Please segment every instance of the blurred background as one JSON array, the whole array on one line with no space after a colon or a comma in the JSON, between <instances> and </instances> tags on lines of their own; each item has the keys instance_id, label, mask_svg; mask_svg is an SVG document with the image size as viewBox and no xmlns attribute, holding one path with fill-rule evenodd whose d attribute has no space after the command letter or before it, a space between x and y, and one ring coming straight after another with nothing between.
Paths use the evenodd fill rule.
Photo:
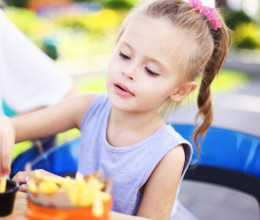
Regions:
<instances>
[{"instance_id":1,"label":"blurred background","mask_svg":"<svg viewBox=\"0 0 260 220\"><path fill-rule=\"evenodd\" d=\"M136 0L98 0L94 1L86 0L5 0L8 7L5 11L8 18L43 51L54 60L69 74L73 76L77 89L81 92L90 91L105 92L105 70L115 42L117 29L130 9L140 1ZM203 0L206 5L219 7L232 34L231 47L225 65L213 85L215 117L212 125L234 129L259 136L260 131L260 0ZM198 185L185 181L180 196L181 201L201 219L259 219L259 211L256 202L251 198L228 189L220 189L212 186ZM197 110L194 95L187 102L183 103L179 111L169 117L167 121L175 123L192 123ZM209 197L213 192L217 201L211 202ZM211 209L217 211L218 215L212 215ZM72 132L72 137L77 137L79 133ZM200 200L203 191L205 196ZM60 143L64 141L60 138ZM198 203L203 205L198 207Z\"/></svg>"},{"instance_id":2,"label":"blurred background","mask_svg":"<svg viewBox=\"0 0 260 220\"><path fill-rule=\"evenodd\" d=\"M6 13L7 17L35 43L46 53L60 64L68 73L73 75L76 78L83 77L88 73L104 72L108 57L113 48L117 29L129 10L139 1L137 0L98 0L94 1L86 0L52 0L5 0L8 6ZM219 7L221 10L229 27L232 31L232 47L230 53L230 59L242 59L242 61L254 63L259 61L260 52L260 25L259 0L216 0L207 0L204 1L207 5ZM236 69L229 67L233 65L228 62L228 69ZM246 80L247 76L235 80Z\"/></svg>"}]
</instances>

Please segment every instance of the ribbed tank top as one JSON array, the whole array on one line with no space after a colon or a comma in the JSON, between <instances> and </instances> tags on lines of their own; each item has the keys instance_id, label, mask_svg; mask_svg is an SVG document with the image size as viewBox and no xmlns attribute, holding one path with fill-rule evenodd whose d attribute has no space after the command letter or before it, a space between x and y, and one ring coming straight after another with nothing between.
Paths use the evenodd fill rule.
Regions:
<instances>
[{"instance_id":1,"label":"ribbed tank top","mask_svg":"<svg viewBox=\"0 0 260 220\"><path fill-rule=\"evenodd\" d=\"M107 94L98 94L90 105L85 114L81 123L81 143L79 161L78 171L84 175L90 174L102 168L105 178L112 177L113 179L112 191L113 201L113 210L117 212L133 215L137 213L142 196L140 190L146 182L156 166L163 157L171 150L178 145L183 144L185 152L185 164L183 170L182 179L190 161L192 152L192 148L189 142L184 139L169 125L165 125L161 127L150 136L136 144L124 147L113 147L107 142L106 133L111 107Z\"/></svg>"}]
</instances>

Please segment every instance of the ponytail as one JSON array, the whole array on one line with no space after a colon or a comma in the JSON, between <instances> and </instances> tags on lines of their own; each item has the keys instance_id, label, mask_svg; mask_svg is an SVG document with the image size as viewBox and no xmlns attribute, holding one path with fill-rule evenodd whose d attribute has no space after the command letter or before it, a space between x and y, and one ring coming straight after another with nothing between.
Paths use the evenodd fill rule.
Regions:
<instances>
[{"instance_id":1,"label":"ponytail","mask_svg":"<svg viewBox=\"0 0 260 220\"><path fill-rule=\"evenodd\" d=\"M216 30L212 29L209 24L210 31L213 38L214 44L214 48L211 57L208 62L202 75L201 84L199 89L199 93L197 101L198 108L199 108L198 112L196 116L197 120L201 115L202 121L193 132L192 139L193 139L198 151L198 158L200 153L200 144L199 144L204 137L213 120L214 112L212 102L212 97L211 90L210 86L215 77L218 73L223 63L227 53L229 43L228 40L228 28L223 24L221 29Z\"/></svg>"}]
</instances>

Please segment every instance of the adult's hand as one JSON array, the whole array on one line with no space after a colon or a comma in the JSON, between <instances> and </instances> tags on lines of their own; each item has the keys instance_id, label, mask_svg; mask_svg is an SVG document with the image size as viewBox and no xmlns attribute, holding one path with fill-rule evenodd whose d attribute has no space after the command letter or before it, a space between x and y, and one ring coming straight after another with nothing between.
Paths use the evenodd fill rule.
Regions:
<instances>
[{"instance_id":1,"label":"adult's hand","mask_svg":"<svg viewBox=\"0 0 260 220\"><path fill-rule=\"evenodd\" d=\"M0 113L0 176L4 175L5 174L9 174L11 170L11 152L13 147L15 143L15 130L12 122L10 118L4 115L1 115Z\"/></svg>"}]
</instances>

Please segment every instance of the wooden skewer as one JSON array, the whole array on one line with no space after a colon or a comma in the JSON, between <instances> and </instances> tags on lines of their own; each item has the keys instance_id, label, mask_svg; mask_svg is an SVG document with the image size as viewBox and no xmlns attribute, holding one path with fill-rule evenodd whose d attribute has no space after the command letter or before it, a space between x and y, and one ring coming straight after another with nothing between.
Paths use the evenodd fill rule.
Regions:
<instances>
[{"instance_id":1,"label":"wooden skewer","mask_svg":"<svg viewBox=\"0 0 260 220\"><path fill-rule=\"evenodd\" d=\"M6 175L4 175L1 177L0 186L0 193L4 193L6 189Z\"/></svg>"}]
</instances>

